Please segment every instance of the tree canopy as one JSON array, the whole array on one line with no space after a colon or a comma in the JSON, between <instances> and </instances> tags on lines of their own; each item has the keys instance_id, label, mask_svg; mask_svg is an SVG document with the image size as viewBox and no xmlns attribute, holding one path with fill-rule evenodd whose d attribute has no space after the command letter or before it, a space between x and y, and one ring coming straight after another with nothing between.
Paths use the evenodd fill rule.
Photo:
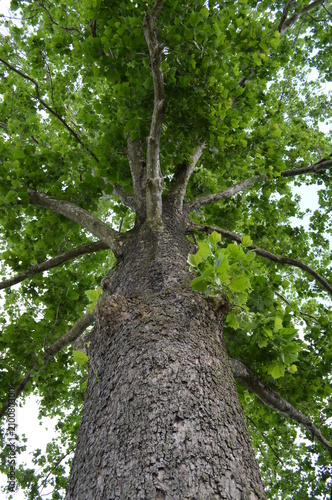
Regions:
<instances>
[{"instance_id":1,"label":"tree canopy","mask_svg":"<svg viewBox=\"0 0 332 500\"><path fill-rule=\"evenodd\" d=\"M33 458L35 468L19 466L16 479L30 499L42 498L43 488L52 486L54 499L63 497L68 471L64 468L74 449L86 387L87 357L71 343L93 324L92 309L99 295L101 278L116 265L115 254L122 234L130 230L141 212L132 184L141 182L129 168L132 154L159 155L164 197L184 188L184 209L188 214L188 235L198 251L188 256L188 267L192 268L193 288L211 298L227 294L231 307L224 326L226 344L269 499L328 498L331 490L332 416L331 366L332 360L332 273L330 247L332 199L331 166L331 133L326 125L331 119L331 100L326 88L332 69L331 35L332 3L323 0L255 1L128 1L84 0L80 2L57 0L11 0L12 17L1 16L0 75L0 198L3 311L0 340L2 417L8 407L8 387L14 388L19 403L32 393L41 396L40 414L59 418L62 440L49 443L45 456L37 450ZM294 186L319 186L317 207L303 214ZM5 472L8 449L4 446L1 470ZM6 444L6 421L3 417L2 440Z\"/></svg>"}]
</instances>

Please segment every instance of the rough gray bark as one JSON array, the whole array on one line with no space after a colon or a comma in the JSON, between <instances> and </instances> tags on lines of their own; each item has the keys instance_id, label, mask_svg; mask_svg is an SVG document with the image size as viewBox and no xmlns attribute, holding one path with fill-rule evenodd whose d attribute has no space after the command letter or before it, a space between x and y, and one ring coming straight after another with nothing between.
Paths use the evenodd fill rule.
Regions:
<instances>
[{"instance_id":1,"label":"rough gray bark","mask_svg":"<svg viewBox=\"0 0 332 500\"><path fill-rule=\"evenodd\" d=\"M222 318L228 307L227 303L214 304L190 289L191 276L187 274L186 261L190 249L184 233L186 225L164 206L164 225L155 233L146 225L136 228L127 242L114 274L103 281L105 293L95 309L95 334L90 346L90 369L86 400L66 499L213 499L252 500L265 498L258 468L250 442L222 337Z\"/></svg>"}]
</instances>

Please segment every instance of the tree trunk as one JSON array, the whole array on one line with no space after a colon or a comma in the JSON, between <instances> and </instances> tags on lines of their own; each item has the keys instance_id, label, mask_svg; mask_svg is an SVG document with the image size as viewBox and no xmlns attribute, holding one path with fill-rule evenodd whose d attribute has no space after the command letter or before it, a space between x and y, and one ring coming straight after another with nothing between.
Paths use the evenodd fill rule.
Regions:
<instances>
[{"instance_id":1,"label":"tree trunk","mask_svg":"<svg viewBox=\"0 0 332 500\"><path fill-rule=\"evenodd\" d=\"M164 224L157 233L143 225L133 231L113 276L105 279L103 284L106 292L95 309L95 334L91 345L89 378L85 404L67 496L67 500L126 499L264 499L265 495L246 427L222 337L222 318L228 306L220 302L219 307L199 294L191 291L186 261L190 248L184 233L184 224L173 215L164 217Z\"/></svg>"}]
</instances>

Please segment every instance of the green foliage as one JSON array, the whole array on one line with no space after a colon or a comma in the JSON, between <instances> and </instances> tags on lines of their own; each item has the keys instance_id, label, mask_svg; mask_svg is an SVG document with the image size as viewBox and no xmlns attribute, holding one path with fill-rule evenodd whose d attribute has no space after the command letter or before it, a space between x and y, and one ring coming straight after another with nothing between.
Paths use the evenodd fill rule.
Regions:
<instances>
[{"instance_id":1,"label":"green foliage","mask_svg":"<svg viewBox=\"0 0 332 500\"><path fill-rule=\"evenodd\" d=\"M240 246L226 241L215 231L207 239L200 233L198 251L188 257L188 266L197 272L192 288L207 295L226 294L233 308L224 322L224 336L230 356L242 361L320 426L323 421L325 438L331 439L332 396L331 392L332 338L331 299L315 280L301 270L264 259L248 248L253 243L275 254L288 256L309 265L331 283L332 277L330 245L332 185L328 169L288 179L281 175L282 171L306 167L331 156L331 134L325 127L331 122L332 106L325 85L331 78L331 9L322 4L303 16L280 37L278 27L286 2L243 0L236 2L195 0L185 3L173 0L163 2L156 26L164 49L162 67L167 105L161 140L160 162L167 192L177 168L187 162L198 143L207 145L188 185L185 201L221 191L256 174L267 179L229 198L192 212L192 221L219 226L244 235ZM28 202L27 187L79 205L118 230L132 229L136 215L111 193L116 182L130 195L133 191L126 151L126 135L142 139L144 148L149 131L154 99L150 61L142 27L143 19L154 3L104 0L64 1L12 0L11 5L20 22L1 16L0 59L12 65L20 74L0 62L0 268L3 281L68 250L92 241L90 233L62 216ZM85 394L87 366L69 347L62 350L53 361L44 366L44 349L60 339L98 298L101 278L115 265L115 258L108 250L74 259L1 292L4 314L0 320L1 402L8 400L8 386L17 387L33 366L38 366L20 401L34 393L40 395L40 414L59 418L60 440L49 445L44 456L36 451L32 467L20 465L16 477L27 498L41 498L41 483L47 480L53 488L53 498L62 498L68 474L64 464L72 456ZM330 462L325 450L306 435L307 441L295 441L299 427L266 407L239 385L238 389L270 499L326 498L331 488ZM316 209L302 209L293 188L304 185L319 193ZM291 4L289 18L312 2L299 0ZM317 80L309 76L313 67L318 74ZM91 19L97 22L93 33ZM5 459L0 468L5 472Z\"/></svg>"},{"instance_id":2,"label":"green foliage","mask_svg":"<svg viewBox=\"0 0 332 500\"><path fill-rule=\"evenodd\" d=\"M97 289L91 290L86 290L85 293L89 300L88 309L91 311L89 312L93 312L94 307L95 307L100 295L102 292L101 288L99 286Z\"/></svg>"}]
</instances>

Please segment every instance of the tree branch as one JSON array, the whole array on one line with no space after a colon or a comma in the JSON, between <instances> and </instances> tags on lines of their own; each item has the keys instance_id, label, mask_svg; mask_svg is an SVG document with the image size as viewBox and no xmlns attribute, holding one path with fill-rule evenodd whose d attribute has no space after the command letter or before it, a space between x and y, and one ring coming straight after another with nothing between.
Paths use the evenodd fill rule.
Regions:
<instances>
[{"instance_id":1,"label":"tree branch","mask_svg":"<svg viewBox=\"0 0 332 500\"><path fill-rule=\"evenodd\" d=\"M136 210L136 223L140 223L145 219L146 213L146 161L141 142L139 139L132 141L128 133L127 140L127 147L128 157L133 185Z\"/></svg>"},{"instance_id":2,"label":"tree branch","mask_svg":"<svg viewBox=\"0 0 332 500\"><path fill-rule=\"evenodd\" d=\"M315 271L309 266L298 260L288 257L278 255L263 249L253 244L247 247L247 248L255 251L256 254L279 264L287 264L301 269L312 276L328 293L332 295L332 286L319 274ZM221 234L226 238L236 242L241 243L241 237L233 232L216 226L212 226L190 222L189 223L187 228L187 232L192 232L196 230L207 232L215 231Z\"/></svg>"},{"instance_id":3,"label":"tree branch","mask_svg":"<svg viewBox=\"0 0 332 500\"><path fill-rule=\"evenodd\" d=\"M90 154L97 163L99 160L95 154L88 148L80 138L76 132L68 125L64 118L63 118L43 100L40 96L39 87L37 82L32 78L16 68L6 61L0 58L0 62L1 62L9 69L13 71L20 76L25 79L29 81L34 85L36 94L36 98L45 109L59 120L75 139L82 147L86 151Z\"/></svg>"},{"instance_id":4,"label":"tree branch","mask_svg":"<svg viewBox=\"0 0 332 500\"><path fill-rule=\"evenodd\" d=\"M164 87L163 74L161 70L162 56L162 46L160 45L155 27L155 23L162 6L162 0L155 0L155 3L149 15L144 16L143 29L146 42L148 47L154 87L154 107L151 121L150 132L147 142L147 178L146 185L147 189L146 194L147 218L152 224L159 223L161 219L162 209L162 194L163 178L160 166L160 142L164 112L167 104L164 98Z\"/></svg>"},{"instance_id":5,"label":"tree branch","mask_svg":"<svg viewBox=\"0 0 332 500\"><path fill-rule=\"evenodd\" d=\"M113 195L119 198L124 205L130 208L134 211L136 210L135 200L134 196L133 196L125 191L119 184L115 183L114 185L113 183Z\"/></svg>"},{"instance_id":6,"label":"tree branch","mask_svg":"<svg viewBox=\"0 0 332 500\"><path fill-rule=\"evenodd\" d=\"M42 263L34 266L21 273L16 276L4 281L0 283L0 290L10 287L16 284L21 282L27 278L35 275L58 266L69 260L73 259L79 256L91 253L108 249L109 247L107 244L101 241L97 241L99 242L85 244L81 246L74 248Z\"/></svg>"},{"instance_id":7,"label":"tree branch","mask_svg":"<svg viewBox=\"0 0 332 500\"><path fill-rule=\"evenodd\" d=\"M202 206L212 204L222 200L227 199L233 196L237 193L242 191L248 187L254 184L258 179L263 177L256 176L248 178L222 191L204 196L194 199L189 202L185 204L185 210L187 213Z\"/></svg>"},{"instance_id":8,"label":"tree branch","mask_svg":"<svg viewBox=\"0 0 332 500\"><path fill-rule=\"evenodd\" d=\"M332 165L332 160L331 160L324 159L310 166L288 170L281 172L281 177L293 177L295 176L313 172L313 173L330 168Z\"/></svg>"},{"instance_id":9,"label":"tree branch","mask_svg":"<svg viewBox=\"0 0 332 500\"><path fill-rule=\"evenodd\" d=\"M268 181L272 179L263 175L260 176L254 176L246 179L222 191L197 198L188 202L185 206L186 211L189 212L202 206L209 205L231 197L249 187L259 180L264 181ZM280 172L280 175L271 178L277 180L281 177L293 177L309 173L315 173L330 168L332 165L332 160L324 159L310 166L306 167L297 168Z\"/></svg>"},{"instance_id":10,"label":"tree branch","mask_svg":"<svg viewBox=\"0 0 332 500\"><path fill-rule=\"evenodd\" d=\"M295 0L289 0L286 5L283 11L277 30L280 34L281 33L281 29L283 25L286 20L290 9L295 2Z\"/></svg>"},{"instance_id":11,"label":"tree branch","mask_svg":"<svg viewBox=\"0 0 332 500\"><path fill-rule=\"evenodd\" d=\"M82 208L70 202L64 200L60 200L42 193L39 193L28 188L29 203L33 203L56 212L77 223L92 233L108 246L116 254L120 254L123 241L123 236L118 233L106 224L90 213Z\"/></svg>"},{"instance_id":12,"label":"tree branch","mask_svg":"<svg viewBox=\"0 0 332 500\"><path fill-rule=\"evenodd\" d=\"M54 358L54 356L60 352L65 346L73 342L91 325L93 324L94 319L92 313L88 312L78 320L67 334L66 334L59 339L47 349L45 350L45 354L44 361L43 365L34 364L28 373L15 389L14 392L14 398L16 401L17 398L23 391L31 379L33 373L39 371ZM0 410L0 420L7 410L9 406L9 401L7 401ZM10 402L12 403L12 398Z\"/></svg>"},{"instance_id":13,"label":"tree branch","mask_svg":"<svg viewBox=\"0 0 332 500\"><path fill-rule=\"evenodd\" d=\"M92 325L94 321L94 317L91 312L87 312L85 315L78 319L74 325L69 332L61 337L49 347L50 348L45 349L45 357L44 364L45 364L66 346L71 343L75 341L88 327Z\"/></svg>"},{"instance_id":14,"label":"tree branch","mask_svg":"<svg viewBox=\"0 0 332 500\"><path fill-rule=\"evenodd\" d=\"M288 3L285 8L280 22L278 28L279 33L280 31L280 37L290 28L293 26L300 17L324 3L324 0L317 0L305 7L299 12L294 13L287 21L287 16L289 9L290 5L288 8L286 15L284 15L288 4L293 2L288 2Z\"/></svg>"},{"instance_id":15,"label":"tree branch","mask_svg":"<svg viewBox=\"0 0 332 500\"><path fill-rule=\"evenodd\" d=\"M230 359L231 369L235 378L241 382L249 391L255 394L267 405L290 418L303 426L310 431L311 435L317 439L328 451L332 458L332 445L329 441L325 439L321 432L308 417L298 410L290 403L279 395L277 392L272 389L264 382L260 379L248 368L241 362L234 359Z\"/></svg>"},{"instance_id":16,"label":"tree branch","mask_svg":"<svg viewBox=\"0 0 332 500\"><path fill-rule=\"evenodd\" d=\"M173 206L181 212L183 211L183 204L187 186L191 176L194 170L197 163L201 157L205 144L200 144L196 147L195 151L191 157L191 163L184 163L180 168L173 181L172 187L170 192L168 198L172 203Z\"/></svg>"}]
</instances>

